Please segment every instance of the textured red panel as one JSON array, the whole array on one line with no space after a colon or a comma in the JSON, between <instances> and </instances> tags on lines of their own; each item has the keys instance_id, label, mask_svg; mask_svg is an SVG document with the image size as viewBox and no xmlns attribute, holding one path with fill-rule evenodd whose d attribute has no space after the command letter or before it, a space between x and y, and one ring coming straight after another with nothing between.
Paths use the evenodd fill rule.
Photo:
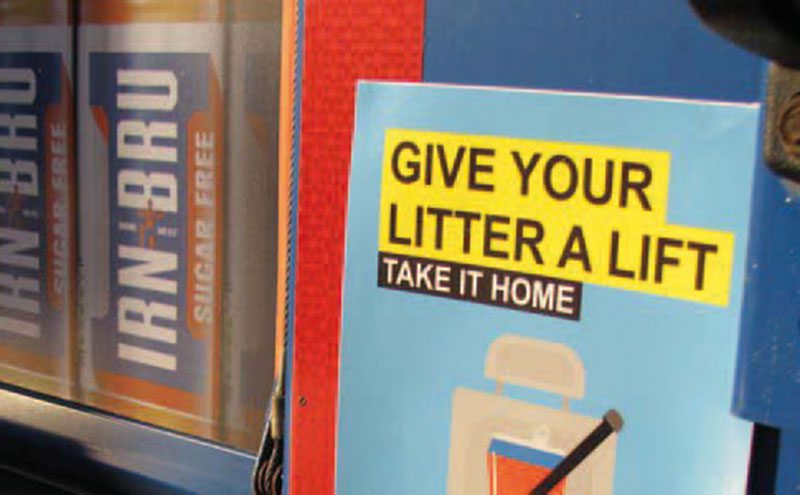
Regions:
<instances>
[{"instance_id":1,"label":"textured red panel","mask_svg":"<svg viewBox=\"0 0 800 495\"><path fill-rule=\"evenodd\" d=\"M295 328L294 341L289 489L292 495L322 495L334 493L336 422L344 229L354 110L355 82L361 79L421 80L425 0L305 0L302 91L302 118L300 154Z\"/></svg>"}]
</instances>

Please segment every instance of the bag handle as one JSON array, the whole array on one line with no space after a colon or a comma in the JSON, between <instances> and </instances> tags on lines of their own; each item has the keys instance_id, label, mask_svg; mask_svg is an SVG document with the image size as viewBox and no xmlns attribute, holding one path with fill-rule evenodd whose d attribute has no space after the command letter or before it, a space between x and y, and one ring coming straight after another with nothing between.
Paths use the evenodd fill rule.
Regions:
<instances>
[{"instance_id":1,"label":"bag handle","mask_svg":"<svg viewBox=\"0 0 800 495\"><path fill-rule=\"evenodd\" d=\"M495 381L495 393L501 396L505 383L558 394L562 397L562 409L568 412L570 405L569 400L583 398L585 391L585 374L583 362L574 350L564 344L550 342L514 335L503 335L492 342L487 354L485 369L486 377Z\"/></svg>"}]
</instances>

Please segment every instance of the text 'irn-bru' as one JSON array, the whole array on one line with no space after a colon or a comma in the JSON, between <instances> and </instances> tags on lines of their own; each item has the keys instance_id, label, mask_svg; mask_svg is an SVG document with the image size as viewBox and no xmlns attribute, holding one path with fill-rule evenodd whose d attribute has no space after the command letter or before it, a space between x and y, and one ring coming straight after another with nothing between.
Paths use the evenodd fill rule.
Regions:
<instances>
[{"instance_id":1,"label":"text 'irn-bru'","mask_svg":"<svg viewBox=\"0 0 800 495\"><path fill-rule=\"evenodd\" d=\"M106 119L110 136L109 151L110 230L111 292L110 324L115 325L118 333L98 332L98 339L111 338L116 348L115 358L154 371L166 371L163 384L184 388L196 388L194 370L178 363L179 359L191 359L192 350L183 356L177 339L180 328L189 331L185 346L203 346L211 334L209 326L214 323L215 248L216 227L215 216L216 135L214 129L201 128L202 124L192 120L193 115L207 108L207 60L192 54L168 55L131 55L96 54L91 56L92 74L91 102L98 119ZM189 174L195 187L193 195L188 195ZM98 361L108 355L101 353Z\"/></svg>"},{"instance_id":2,"label":"text 'irn-bru'","mask_svg":"<svg viewBox=\"0 0 800 495\"><path fill-rule=\"evenodd\" d=\"M33 5L11 2L0 20L0 380L69 398L74 381L74 243L74 179L71 70L71 29L65 13L41 8L48 2L39 2Z\"/></svg>"},{"instance_id":3,"label":"text 'irn-bru'","mask_svg":"<svg viewBox=\"0 0 800 495\"><path fill-rule=\"evenodd\" d=\"M85 312L84 317L85 359L82 376L92 404L160 425L205 436L214 435L219 412L221 297L222 169L223 139L221 78L222 26L218 21L173 23L151 22L108 24L100 17L88 16L81 32L81 60L85 78L81 111L81 150L82 184L88 193L81 196Z\"/></svg>"},{"instance_id":4,"label":"text 'irn-bru'","mask_svg":"<svg viewBox=\"0 0 800 495\"><path fill-rule=\"evenodd\" d=\"M249 450L257 449L274 375L278 245L278 124L280 60L280 10L278 0L254 1L188 0L184 2L83 0L79 41L81 81L79 100L81 191L82 348L81 381L87 401L92 405L153 424L218 440Z\"/></svg>"}]
</instances>

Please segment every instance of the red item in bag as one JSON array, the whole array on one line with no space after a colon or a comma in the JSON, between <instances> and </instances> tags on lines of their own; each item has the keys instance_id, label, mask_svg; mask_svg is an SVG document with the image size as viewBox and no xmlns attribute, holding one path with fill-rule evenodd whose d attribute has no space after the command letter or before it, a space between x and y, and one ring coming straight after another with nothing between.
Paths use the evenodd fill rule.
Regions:
<instances>
[{"instance_id":1,"label":"red item in bag","mask_svg":"<svg viewBox=\"0 0 800 495\"><path fill-rule=\"evenodd\" d=\"M489 471L490 495L528 495L551 471L562 460L563 456L505 439L493 438L487 454L487 466ZM551 491L549 495L564 495L566 491L566 480L564 480Z\"/></svg>"}]
</instances>

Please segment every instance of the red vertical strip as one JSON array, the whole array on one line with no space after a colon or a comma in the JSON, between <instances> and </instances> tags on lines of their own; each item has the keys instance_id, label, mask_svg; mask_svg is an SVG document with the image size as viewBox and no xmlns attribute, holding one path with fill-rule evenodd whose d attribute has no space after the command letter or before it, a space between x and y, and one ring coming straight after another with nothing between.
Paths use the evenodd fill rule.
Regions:
<instances>
[{"instance_id":1,"label":"red vertical strip","mask_svg":"<svg viewBox=\"0 0 800 495\"><path fill-rule=\"evenodd\" d=\"M336 429L342 275L346 208L356 80L362 79L421 80L422 74L425 0L305 0L302 89L302 118L300 155L296 286L291 429L291 450L289 486L291 495L322 495L334 493Z\"/></svg>"}]
</instances>

